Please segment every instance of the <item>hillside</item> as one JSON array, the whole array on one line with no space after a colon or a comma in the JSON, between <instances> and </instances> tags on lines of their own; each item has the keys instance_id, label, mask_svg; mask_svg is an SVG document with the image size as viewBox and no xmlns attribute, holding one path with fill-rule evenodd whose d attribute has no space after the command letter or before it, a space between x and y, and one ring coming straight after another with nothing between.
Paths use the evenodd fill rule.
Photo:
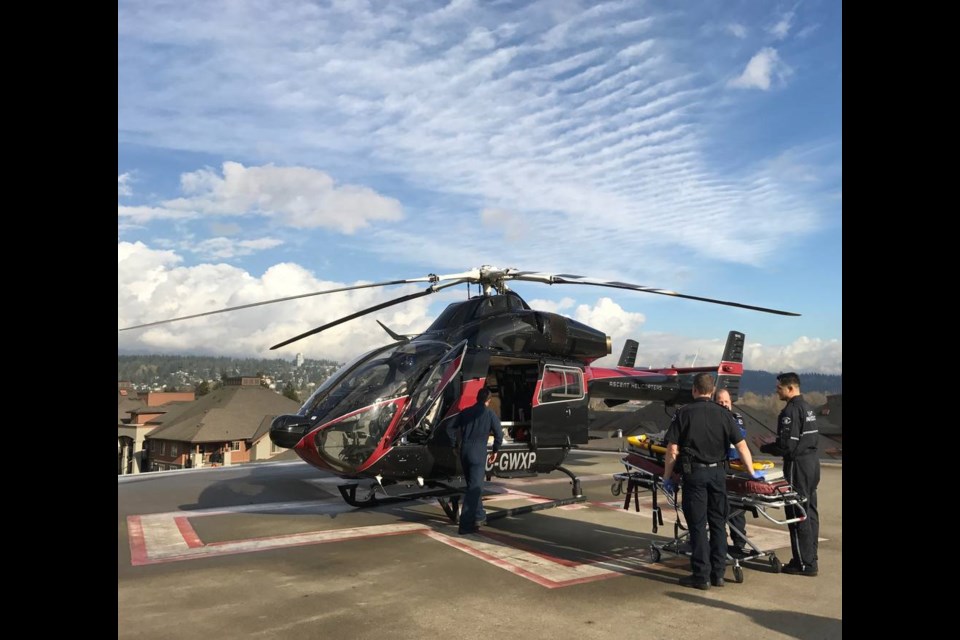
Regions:
<instances>
[{"instance_id":1,"label":"hillside","mask_svg":"<svg viewBox=\"0 0 960 640\"><path fill-rule=\"evenodd\" d=\"M143 355L118 355L118 381L129 381L140 387L178 387L195 384L203 380L212 381L218 380L224 375L253 375L262 374L276 381L291 381L299 389L310 383L318 384L339 367L333 360L320 360L306 359L300 367L290 360L201 356ZM800 373L804 393L819 392L829 395L842 393L842 376L810 373ZM748 371L744 372L741 384L741 394L751 392L760 395L772 394L775 388L777 374L764 371Z\"/></svg>"}]
</instances>

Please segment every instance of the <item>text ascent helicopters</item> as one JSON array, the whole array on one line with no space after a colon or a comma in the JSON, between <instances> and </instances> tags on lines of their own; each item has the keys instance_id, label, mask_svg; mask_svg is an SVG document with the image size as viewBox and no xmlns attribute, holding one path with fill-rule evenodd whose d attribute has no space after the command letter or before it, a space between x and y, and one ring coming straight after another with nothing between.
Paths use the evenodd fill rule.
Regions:
<instances>
[{"instance_id":1,"label":"text ascent helicopters","mask_svg":"<svg viewBox=\"0 0 960 640\"><path fill-rule=\"evenodd\" d=\"M669 405L690 401L693 374L716 371L718 388L727 388L735 401L743 368L744 334L731 330L719 365L660 369L634 368L637 342L628 341L616 367L591 367L592 361L611 353L611 338L602 332L562 315L534 310L506 284L511 281L590 285L659 294L789 316L799 314L626 283L485 266L462 273L371 283L289 297L130 327L125 330L309 296L366 288L423 282L430 283L424 291L403 296L359 311L270 347L275 349L372 312L464 283L479 285L480 294L449 305L422 334L402 337L380 323L394 341L359 356L339 369L316 389L296 414L275 417L269 435L277 446L294 449L305 462L347 480L338 488L345 501L354 506L376 504L379 492L388 498L462 493L462 471L444 426L476 401L478 391L486 386L492 390L491 408L498 412L506 434L498 457L488 464L488 473L500 477L518 477L559 470L572 478L574 498L581 497L579 479L561 465L571 448L589 442L588 401L600 397L609 407L633 400L659 401ZM397 493L391 485L411 487L415 493ZM449 517L456 518L449 504L440 500Z\"/></svg>"}]
</instances>

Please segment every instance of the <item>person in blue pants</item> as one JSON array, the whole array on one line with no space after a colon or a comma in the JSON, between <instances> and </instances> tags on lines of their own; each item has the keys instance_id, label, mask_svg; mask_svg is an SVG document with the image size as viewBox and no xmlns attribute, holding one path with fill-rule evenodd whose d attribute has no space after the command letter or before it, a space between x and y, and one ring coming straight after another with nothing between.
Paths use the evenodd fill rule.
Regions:
<instances>
[{"instance_id":1,"label":"person in blue pants","mask_svg":"<svg viewBox=\"0 0 960 640\"><path fill-rule=\"evenodd\" d=\"M449 441L455 444L466 482L466 490L460 515L458 532L464 535L478 532L478 526L485 523L485 514L482 504L482 494L488 456L487 451L488 436L492 434L495 438L490 459L495 460L503 439L501 423L498 416L488 408L490 397L490 390L485 387L478 392L476 404L462 411L448 428Z\"/></svg>"}]
</instances>

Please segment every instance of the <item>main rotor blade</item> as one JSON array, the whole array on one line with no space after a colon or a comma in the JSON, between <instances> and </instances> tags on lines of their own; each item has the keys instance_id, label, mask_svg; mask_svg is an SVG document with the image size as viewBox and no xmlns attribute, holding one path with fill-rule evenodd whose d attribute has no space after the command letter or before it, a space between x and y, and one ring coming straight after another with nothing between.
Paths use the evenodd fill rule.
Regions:
<instances>
[{"instance_id":1,"label":"main rotor blade","mask_svg":"<svg viewBox=\"0 0 960 640\"><path fill-rule=\"evenodd\" d=\"M559 274L555 275L536 272L517 271L508 275L509 279L556 284L574 284L609 287L675 297L741 308L768 313L789 316L800 316L801 314L792 312L762 307L735 302L684 294L670 290L614 281L603 281L576 275L566 274Z\"/></svg>"},{"instance_id":2,"label":"main rotor blade","mask_svg":"<svg viewBox=\"0 0 960 640\"><path fill-rule=\"evenodd\" d=\"M302 294L236 306L200 313L147 323L122 328L117 331L125 331L212 315L303 298L333 293L376 287L423 282L435 282L439 279L446 279L451 276L437 276L432 274L425 277L409 279L405 279L358 285Z\"/></svg>"},{"instance_id":3,"label":"main rotor blade","mask_svg":"<svg viewBox=\"0 0 960 640\"><path fill-rule=\"evenodd\" d=\"M375 311L434 293L442 289L468 281L468 278L459 280L442 285L433 285L424 291L400 297L359 311L303 333L270 347L271 350L274 350L325 330Z\"/></svg>"}]
</instances>

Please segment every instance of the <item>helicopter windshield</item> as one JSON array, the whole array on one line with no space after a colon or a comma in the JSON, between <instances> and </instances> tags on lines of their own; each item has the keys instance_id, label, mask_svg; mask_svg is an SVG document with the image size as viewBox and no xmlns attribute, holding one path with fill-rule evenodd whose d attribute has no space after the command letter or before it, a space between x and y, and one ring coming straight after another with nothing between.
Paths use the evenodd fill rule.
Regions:
<instances>
[{"instance_id":1,"label":"helicopter windshield","mask_svg":"<svg viewBox=\"0 0 960 640\"><path fill-rule=\"evenodd\" d=\"M301 415L309 417L312 424L318 425L331 424L317 433L316 440L318 451L331 465L343 471L361 465L373 452L385 434L399 406L398 399L408 395L418 382L450 348L444 342L424 341L394 345L369 352L345 366L312 395L301 409Z\"/></svg>"}]
</instances>

